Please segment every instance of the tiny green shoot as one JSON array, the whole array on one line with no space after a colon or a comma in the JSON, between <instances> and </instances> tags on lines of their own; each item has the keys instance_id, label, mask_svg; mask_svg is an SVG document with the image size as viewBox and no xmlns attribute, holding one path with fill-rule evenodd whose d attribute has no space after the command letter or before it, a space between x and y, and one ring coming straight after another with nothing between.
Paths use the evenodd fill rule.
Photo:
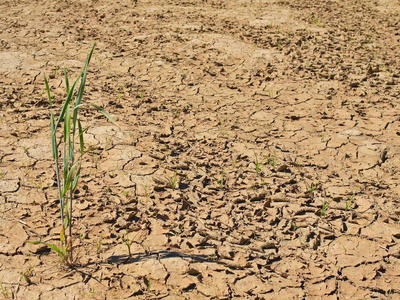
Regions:
<instances>
[{"instance_id":1,"label":"tiny green shoot","mask_svg":"<svg viewBox=\"0 0 400 300\"><path fill-rule=\"evenodd\" d=\"M355 195L355 192L353 192L353 194L349 200L347 201L346 202L346 206L345 210L347 211L349 210L351 205L352 205Z\"/></svg>"},{"instance_id":2,"label":"tiny green shoot","mask_svg":"<svg viewBox=\"0 0 400 300\"><path fill-rule=\"evenodd\" d=\"M292 221L291 224L291 230L294 231L297 229L297 226L295 221Z\"/></svg>"},{"instance_id":3,"label":"tiny green shoot","mask_svg":"<svg viewBox=\"0 0 400 300\"><path fill-rule=\"evenodd\" d=\"M120 237L121 239L127 247L129 256L130 257L132 256L131 251L131 246L133 242L133 239L132 242L129 238L129 232L127 227L126 229L126 234Z\"/></svg>"},{"instance_id":4,"label":"tiny green shoot","mask_svg":"<svg viewBox=\"0 0 400 300\"><path fill-rule=\"evenodd\" d=\"M176 169L173 176L168 176L170 175L166 174L167 178L169 179L171 188L174 190L177 188L177 172Z\"/></svg>"},{"instance_id":5,"label":"tiny green shoot","mask_svg":"<svg viewBox=\"0 0 400 300\"><path fill-rule=\"evenodd\" d=\"M330 205L331 201L329 202L324 199L323 202L323 204L321 210L321 216L325 216L328 209Z\"/></svg>"},{"instance_id":6,"label":"tiny green shoot","mask_svg":"<svg viewBox=\"0 0 400 300\"><path fill-rule=\"evenodd\" d=\"M261 171L261 167L263 164L265 160L265 157L260 161L255 151L253 150L254 155L255 157L256 173L258 175L259 175Z\"/></svg>"},{"instance_id":7,"label":"tiny green shoot","mask_svg":"<svg viewBox=\"0 0 400 300\"><path fill-rule=\"evenodd\" d=\"M118 104L120 103L124 93L124 87L122 86L121 85L118 89Z\"/></svg>"},{"instance_id":8,"label":"tiny green shoot","mask_svg":"<svg viewBox=\"0 0 400 300\"><path fill-rule=\"evenodd\" d=\"M97 244L97 253L100 253L102 245L102 237L101 235Z\"/></svg>"},{"instance_id":9,"label":"tiny green shoot","mask_svg":"<svg viewBox=\"0 0 400 300\"><path fill-rule=\"evenodd\" d=\"M225 173L223 169L221 177L219 180L213 175L212 176L215 181L216 181L219 186L221 190L223 190L225 185L225 180L224 182Z\"/></svg>"}]
</instances>

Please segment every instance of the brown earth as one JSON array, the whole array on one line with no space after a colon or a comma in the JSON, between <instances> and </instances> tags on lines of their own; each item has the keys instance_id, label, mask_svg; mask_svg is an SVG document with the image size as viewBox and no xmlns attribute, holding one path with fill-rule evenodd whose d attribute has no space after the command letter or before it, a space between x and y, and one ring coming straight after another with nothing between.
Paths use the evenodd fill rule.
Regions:
<instances>
[{"instance_id":1,"label":"brown earth","mask_svg":"<svg viewBox=\"0 0 400 300\"><path fill-rule=\"evenodd\" d=\"M398 299L400 291L399 165L400 161L400 93L399 2L393 0L319 1L313 0L270 1L230 0L182 1L108 1L102 0L26 1L2 1L0 8L0 284L2 296L7 299L368 299ZM72 79L79 75L93 42L97 44L89 70L85 101L104 107L119 123L121 130L84 107L84 124L91 127L85 137L88 149L76 197L74 228L75 266L71 268L61 264L58 255L45 247L26 242L40 240L58 244L60 226L54 166L51 155L49 106L46 98L43 74L47 73L58 108L65 98L62 67L68 68ZM127 229L132 242L132 258L121 238ZM177 183L174 190L172 182L176 172Z\"/></svg>"}]
</instances>

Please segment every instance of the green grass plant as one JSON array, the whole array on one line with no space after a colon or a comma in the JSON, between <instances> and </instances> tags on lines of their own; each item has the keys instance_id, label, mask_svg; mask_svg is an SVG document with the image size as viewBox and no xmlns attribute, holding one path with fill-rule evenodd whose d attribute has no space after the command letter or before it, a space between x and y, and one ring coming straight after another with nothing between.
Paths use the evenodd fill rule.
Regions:
<instances>
[{"instance_id":1,"label":"green grass plant","mask_svg":"<svg viewBox=\"0 0 400 300\"><path fill-rule=\"evenodd\" d=\"M124 86L120 86L118 89L118 103L119 105L124 94Z\"/></svg>"},{"instance_id":2,"label":"green grass plant","mask_svg":"<svg viewBox=\"0 0 400 300\"><path fill-rule=\"evenodd\" d=\"M323 201L323 203L320 214L322 215L320 216L325 216L328 209L330 205L331 201L328 202L328 200L327 202L325 198Z\"/></svg>"},{"instance_id":3,"label":"green grass plant","mask_svg":"<svg viewBox=\"0 0 400 300\"><path fill-rule=\"evenodd\" d=\"M355 192L353 192L353 194L351 198L347 201L346 202L346 206L345 210L347 211L349 210L351 205L353 202L355 196Z\"/></svg>"},{"instance_id":4,"label":"green grass plant","mask_svg":"<svg viewBox=\"0 0 400 300\"><path fill-rule=\"evenodd\" d=\"M0 287L1 293L4 299L14 299L14 293L10 288L10 291L7 287L3 286L3 282L0 282Z\"/></svg>"},{"instance_id":5,"label":"green grass plant","mask_svg":"<svg viewBox=\"0 0 400 300\"><path fill-rule=\"evenodd\" d=\"M61 256L62 261L68 264L72 264L72 231L73 209L74 191L76 190L80 176L82 159L85 152L83 135L88 128L83 129L79 116L79 109L86 104L82 103L86 81L88 68L93 52L95 45L93 45L86 62L84 69L72 86L70 86L67 71L64 67L64 71L66 90L66 99L62 106L60 113L56 121L53 111L53 103L47 78L44 76L48 99L50 105L51 133L52 152L55 165L56 176L60 206L61 229L60 234L61 248L49 243L38 241L30 243L37 244L41 243L45 244ZM112 122L118 126L111 116L100 107L94 104L89 104L99 111ZM63 129L60 140L57 136L57 131L60 127ZM77 93L74 92L80 79L80 83ZM79 143L79 150L75 149ZM75 101L72 100L75 96Z\"/></svg>"},{"instance_id":6,"label":"green grass plant","mask_svg":"<svg viewBox=\"0 0 400 300\"><path fill-rule=\"evenodd\" d=\"M102 237L101 235L97 244L97 248L96 246L97 253L100 253L102 245Z\"/></svg>"},{"instance_id":7,"label":"green grass plant","mask_svg":"<svg viewBox=\"0 0 400 300\"><path fill-rule=\"evenodd\" d=\"M276 152L274 151L273 155L270 154L269 162L274 170L275 170L276 167L278 163L278 159L276 155Z\"/></svg>"},{"instance_id":8,"label":"green grass plant","mask_svg":"<svg viewBox=\"0 0 400 300\"><path fill-rule=\"evenodd\" d=\"M223 169L222 174L220 179L217 179L214 175L212 176L215 181L216 181L222 191L224 189L225 183L224 179L225 177L225 173Z\"/></svg>"},{"instance_id":9,"label":"green grass plant","mask_svg":"<svg viewBox=\"0 0 400 300\"><path fill-rule=\"evenodd\" d=\"M261 171L261 168L265 161L265 157L261 160L260 161L255 151L252 152L254 152L255 160L256 170L256 174L259 175Z\"/></svg>"},{"instance_id":10,"label":"green grass plant","mask_svg":"<svg viewBox=\"0 0 400 300\"><path fill-rule=\"evenodd\" d=\"M318 184L311 183L310 187L309 185L308 188L309 196L312 197L314 196L314 192L318 189Z\"/></svg>"},{"instance_id":11,"label":"green grass plant","mask_svg":"<svg viewBox=\"0 0 400 300\"><path fill-rule=\"evenodd\" d=\"M170 176L167 173L166 175L170 182L170 185L173 190L175 190L177 187L177 172L175 169L174 175Z\"/></svg>"},{"instance_id":12,"label":"green grass plant","mask_svg":"<svg viewBox=\"0 0 400 300\"><path fill-rule=\"evenodd\" d=\"M131 248L133 241L132 239L132 242L129 238L129 232L127 228L126 230L126 234L122 236L121 235L121 239L127 247L128 251L129 258L130 257L132 256L131 250Z\"/></svg>"}]
</instances>

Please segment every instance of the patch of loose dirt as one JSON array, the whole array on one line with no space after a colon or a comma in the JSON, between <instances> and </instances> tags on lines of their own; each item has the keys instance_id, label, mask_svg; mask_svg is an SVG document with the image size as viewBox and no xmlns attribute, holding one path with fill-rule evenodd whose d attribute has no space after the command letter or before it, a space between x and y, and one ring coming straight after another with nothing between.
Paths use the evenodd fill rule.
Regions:
<instances>
[{"instance_id":1,"label":"patch of loose dirt","mask_svg":"<svg viewBox=\"0 0 400 300\"><path fill-rule=\"evenodd\" d=\"M400 133L399 100L400 88L399 7L397 1L310 1L227 1L136 1L2 1L0 15L0 277L2 296L12 299L216 299L339 299L398 298L400 291L400 218L399 195ZM46 248L26 243L37 239L57 243L60 230L55 174L51 157L49 109L46 98L43 73L48 74L56 103L61 106L64 96L62 68L67 67L72 77L78 76L93 42L97 44L89 70L85 100L107 109L121 125L119 129L88 111L84 113L84 123L91 126L86 136L88 150L77 195L74 225L76 267L72 269L60 265L58 257ZM132 244L132 258L121 239L127 227ZM177 173L176 189L169 181Z\"/></svg>"}]
</instances>

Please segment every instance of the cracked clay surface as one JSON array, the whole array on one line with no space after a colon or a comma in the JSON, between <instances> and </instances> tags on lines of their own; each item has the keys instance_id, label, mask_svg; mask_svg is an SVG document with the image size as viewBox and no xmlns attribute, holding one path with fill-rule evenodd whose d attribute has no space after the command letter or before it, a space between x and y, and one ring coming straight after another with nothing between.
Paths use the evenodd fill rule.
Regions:
<instances>
[{"instance_id":1,"label":"cracked clay surface","mask_svg":"<svg viewBox=\"0 0 400 300\"><path fill-rule=\"evenodd\" d=\"M0 8L0 277L2 295L8 299L397 299L400 292L400 172L400 89L399 6L395 0L318 1L310 0L276 1L271 0L205 1L100 0L34 1L2 1ZM76 194L74 228L74 270L61 265L57 256L46 247L27 243L38 240L57 244L60 232L59 207L51 150L49 106L46 97L43 73L47 73L56 105L60 108L65 96L63 68L68 68L71 79L78 75L94 42L96 46L88 73L85 101L104 107L122 127L118 128L89 110L83 109L82 122L90 127L85 136L86 153ZM129 231L132 257L120 238Z\"/></svg>"}]
</instances>

